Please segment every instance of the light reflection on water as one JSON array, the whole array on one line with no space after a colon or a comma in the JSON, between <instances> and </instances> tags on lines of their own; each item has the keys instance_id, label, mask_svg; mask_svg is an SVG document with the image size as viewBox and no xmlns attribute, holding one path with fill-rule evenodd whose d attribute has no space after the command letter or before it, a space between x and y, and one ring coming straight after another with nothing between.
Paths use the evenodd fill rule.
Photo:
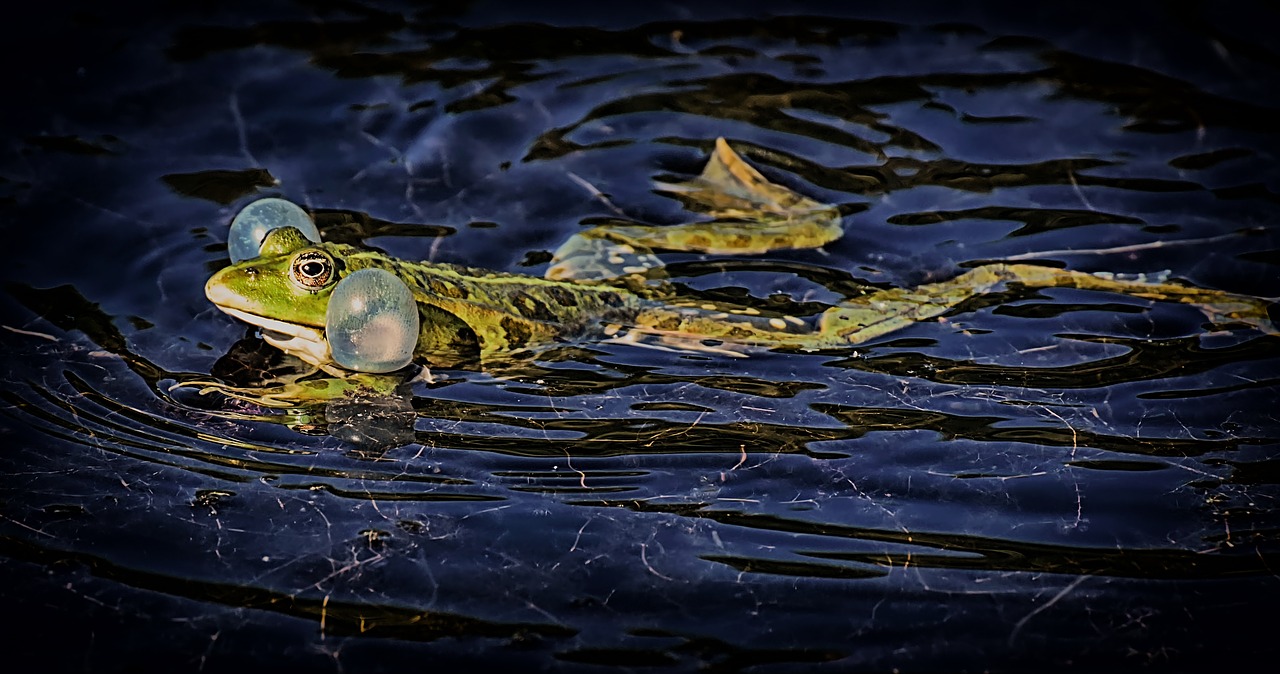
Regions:
<instances>
[{"instance_id":1,"label":"light reflection on water","mask_svg":"<svg viewBox=\"0 0 1280 674\"><path fill-rule=\"evenodd\" d=\"M1240 26L1164 13L1149 34L1127 33L1131 51L1059 21L957 23L940 16L562 20L528 25L475 12L461 16L283 9L259 15L190 15L105 57L76 96L50 99L45 119L21 112L0 175L1 208L16 222L3 300L5 474L0 537L10 597L28 615L60 621L56 635L97 668L145 643L157 668L194 663L227 670L260 653L325 667L414 662L745 669L843 669L1205 665L1276 650L1239 609L1275 591L1276 338L1246 331L1207 333L1195 310L1075 290L994 293L956 314L839 354L762 354L748 360L583 343L493 372L447 372L437 384L415 383L397 405L279 413L172 386L261 361L245 329L210 308L200 292L207 274L225 263L225 223L250 194L280 194L315 209L327 239L373 244L395 254L540 274L546 252L583 223L618 217L675 224L689 215L651 191L652 177L696 172L714 136L725 135L771 178L845 209L848 234L824 251L794 251L743 264L675 255L682 282L713 296L823 302L866 285L908 285L953 274L967 263L1031 254L1215 237L1212 244L1050 256L1071 268L1129 273L1166 269L1187 283L1276 297L1275 95L1254 83L1275 66L1229 34ZM378 415L384 446L352 445L350 415ZM1230 68L1181 55L1211 39L1225 47ZM6 636L33 645L53 638L20 625Z\"/></svg>"}]
</instances>

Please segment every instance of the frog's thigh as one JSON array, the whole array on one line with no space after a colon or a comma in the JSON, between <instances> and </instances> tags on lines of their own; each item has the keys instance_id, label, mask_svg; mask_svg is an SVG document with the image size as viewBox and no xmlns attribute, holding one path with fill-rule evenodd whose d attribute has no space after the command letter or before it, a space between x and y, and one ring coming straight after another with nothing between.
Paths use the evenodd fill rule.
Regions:
<instances>
[{"instance_id":1,"label":"frog's thigh","mask_svg":"<svg viewBox=\"0 0 1280 674\"><path fill-rule=\"evenodd\" d=\"M633 228L625 225L616 229L603 225L573 235L554 252L551 265L543 276L552 280L569 280L588 281L614 279L630 275L650 275L651 270L662 268L662 263L646 245L631 242L624 230Z\"/></svg>"}]
</instances>

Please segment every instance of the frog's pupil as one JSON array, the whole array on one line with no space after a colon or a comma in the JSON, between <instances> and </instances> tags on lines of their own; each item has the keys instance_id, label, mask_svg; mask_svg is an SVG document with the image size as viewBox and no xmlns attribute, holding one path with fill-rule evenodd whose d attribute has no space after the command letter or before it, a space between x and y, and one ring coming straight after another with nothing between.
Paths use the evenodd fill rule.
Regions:
<instances>
[{"instance_id":1,"label":"frog's pupil","mask_svg":"<svg viewBox=\"0 0 1280 674\"><path fill-rule=\"evenodd\" d=\"M319 262L313 261L305 263L302 267L302 272L307 276L313 278L320 275L323 271L323 265Z\"/></svg>"}]
</instances>

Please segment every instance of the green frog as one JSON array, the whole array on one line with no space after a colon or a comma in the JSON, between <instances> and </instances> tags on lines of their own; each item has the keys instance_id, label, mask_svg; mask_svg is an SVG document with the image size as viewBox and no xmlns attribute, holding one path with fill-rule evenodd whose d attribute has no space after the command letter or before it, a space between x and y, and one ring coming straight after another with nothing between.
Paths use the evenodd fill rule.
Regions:
<instances>
[{"instance_id":1,"label":"green frog","mask_svg":"<svg viewBox=\"0 0 1280 674\"><path fill-rule=\"evenodd\" d=\"M612 340L665 348L741 355L756 348L807 351L842 349L938 316L968 299L1010 282L1028 287L1074 287L1196 305L1216 324L1240 324L1276 334L1268 313L1272 300L1170 283L1160 279L1088 273L1028 264L996 263L974 267L946 281L909 288L878 289L844 300L814 316L796 316L680 296L665 279L655 251L676 250L718 254L757 254L778 249L822 247L843 234L840 211L768 180L719 138L702 174L688 181L658 184L692 209L710 216L708 220L675 226L609 224L587 229L571 237L555 252L544 278L438 263L408 261L346 244L313 241L293 226L267 232L258 255L218 271L206 284L206 295L220 310L260 328L265 341L343 380L353 373L335 360L325 329L331 295L344 278L363 269L384 270L407 285L417 312L417 339L411 346L413 362L444 368L482 368L572 340Z\"/></svg>"}]
</instances>

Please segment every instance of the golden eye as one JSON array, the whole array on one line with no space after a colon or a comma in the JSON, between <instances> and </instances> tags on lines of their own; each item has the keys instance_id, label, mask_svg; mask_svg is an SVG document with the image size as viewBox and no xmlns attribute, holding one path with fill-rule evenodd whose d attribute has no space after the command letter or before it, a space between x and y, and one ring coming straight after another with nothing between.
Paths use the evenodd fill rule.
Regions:
<instances>
[{"instance_id":1,"label":"golden eye","mask_svg":"<svg viewBox=\"0 0 1280 674\"><path fill-rule=\"evenodd\" d=\"M296 284L305 289L318 289L327 285L333 276L334 265L332 260L325 252L310 250L299 253L291 262L291 278Z\"/></svg>"}]
</instances>

